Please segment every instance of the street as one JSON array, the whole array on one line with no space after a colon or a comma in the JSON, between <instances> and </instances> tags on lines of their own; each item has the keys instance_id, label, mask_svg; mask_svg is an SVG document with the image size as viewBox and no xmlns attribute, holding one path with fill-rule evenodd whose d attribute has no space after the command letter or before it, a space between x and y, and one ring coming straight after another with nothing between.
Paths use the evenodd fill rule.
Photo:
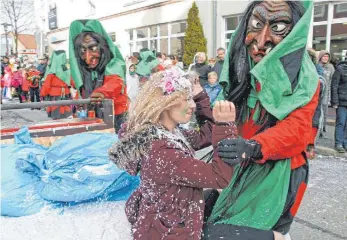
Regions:
<instances>
[{"instance_id":1,"label":"street","mask_svg":"<svg viewBox=\"0 0 347 240\"><path fill-rule=\"evenodd\" d=\"M330 156L324 156L318 155L316 159L310 161L310 176L308 188L302 204L291 230L291 235L293 240L315 240L319 239L326 240L336 240L347 239L347 212L346 208L347 204L347 159L341 158L337 158ZM22 109L24 110L2 111L2 128L15 127L19 127L24 125L28 125L48 120L46 113L42 110L38 110ZM203 156L206 151L198 152L197 156Z\"/></svg>"},{"instance_id":2,"label":"street","mask_svg":"<svg viewBox=\"0 0 347 240\"><path fill-rule=\"evenodd\" d=\"M346 208L347 204L347 160L345 159L323 156L318 156L315 160L310 161L310 175L308 187L302 204L295 221L291 229L292 240L334 240L347 239L347 212Z\"/></svg>"}]
</instances>

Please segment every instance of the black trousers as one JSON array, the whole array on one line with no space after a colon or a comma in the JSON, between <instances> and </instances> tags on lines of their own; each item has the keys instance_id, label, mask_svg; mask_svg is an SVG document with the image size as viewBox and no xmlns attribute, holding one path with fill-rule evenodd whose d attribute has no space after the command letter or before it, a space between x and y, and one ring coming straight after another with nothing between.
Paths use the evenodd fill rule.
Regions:
<instances>
[{"instance_id":1,"label":"black trousers","mask_svg":"<svg viewBox=\"0 0 347 240\"><path fill-rule=\"evenodd\" d=\"M22 87L20 84L16 89L17 94L19 99L19 102L22 103Z\"/></svg>"},{"instance_id":2,"label":"black trousers","mask_svg":"<svg viewBox=\"0 0 347 240\"><path fill-rule=\"evenodd\" d=\"M30 96L31 102L35 102L35 96L36 98L36 102L40 102L40 98L39 87L35 88L30 88Z\"/></svg>"}]
</instances>

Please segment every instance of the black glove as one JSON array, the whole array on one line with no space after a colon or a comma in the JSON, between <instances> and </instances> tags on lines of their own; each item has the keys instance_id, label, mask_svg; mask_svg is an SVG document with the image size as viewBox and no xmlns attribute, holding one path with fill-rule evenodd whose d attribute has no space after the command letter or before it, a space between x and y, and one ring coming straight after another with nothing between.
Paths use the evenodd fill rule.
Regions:
<instances>
[{"instance_id":1,"label":"black glove","mask_svg":"<svg viewBox=\"0 0 347 240\"><path fill-rule=\"evenodd\" d=\"M217 150L218 150L218 154L221 158L222 160L231 165L235 165L247 160L254 160L254 161L262 159L261 146L259 143L254 140L247 140L240 137L236 139L225 139L219 142Z\"/></svg>"}]
</instances>

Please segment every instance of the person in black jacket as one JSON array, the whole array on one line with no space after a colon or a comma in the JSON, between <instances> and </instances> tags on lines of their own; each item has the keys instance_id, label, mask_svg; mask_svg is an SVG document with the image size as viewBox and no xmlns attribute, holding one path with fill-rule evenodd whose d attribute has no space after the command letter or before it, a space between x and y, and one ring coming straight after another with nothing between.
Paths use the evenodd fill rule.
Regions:
<instances>
[{"instance_id":1,"label":"person in black jacket","mask_svg":"<svg viewBox=\"0 0 347 240\"><path fill-rule=\"evenodd\" d=\"M221 74L224 62L225 54L225 49L220 47L220 48L217 49L217 59L218 59L216 63L213 68L213 71L217 73L219 77Z\"/></svg>"},{"instance_id":2,"label":"person in black jacket","mask_svg":"<svg viewBox=\"0 0 347 240\"><path fill-rule=\"evenodd\" d=\"M198 73L201 86L203 87L208 84L208 74L211 70L211 68L206 62L206 55L204 52L201 52L197 53L197 62L196 64L192 66L191 70L194 71L196 71Z\"/></svg>"},{"instance_id":3,"label":"person in black jacket","mask_svg":"<svg viewBox=\"0 0 347 240\"><path fill-rule=\"evenodd\" d=\"M336 70L332 78L331 93L331 102L333 107L337 109L336 112L336 116L335 139L335 148L338 152L343 153L347 151L347 61L343 61L339 63L338 62Z\"/></svg>"}]
</instances>

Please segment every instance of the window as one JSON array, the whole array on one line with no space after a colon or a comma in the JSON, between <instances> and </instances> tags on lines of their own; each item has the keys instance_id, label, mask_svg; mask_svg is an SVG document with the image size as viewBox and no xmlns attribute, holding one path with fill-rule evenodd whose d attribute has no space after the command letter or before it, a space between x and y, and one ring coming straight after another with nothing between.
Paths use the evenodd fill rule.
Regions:
<instances>
[{"instance_id":1,"label":"window","mask_svg":"<svg viewBox=\"0 0 347 240\"><path fill-rule=\"evenodd\" d=\"M187 25L185 22L180 22L182 23L175 23L170 25L171 27L171 35L176 34L184 33L186 29Z\"/></svg>"},{"instance_id":2,"label":"window","mask_svg":"<svg viewBox=\"0 0 347 240\"><path fill-rule=\"evenodd\" d=\"M138 41L140 42L136 42L137 48L139 50L143 48L148 48L148 41Z\"/></svg>"},{"instance_id":3,"label":"window","mask_svg":"<svg viewBox=\"0 0 347 240\"><path fill-rule=\"evenodd\" d=\"M331 56L335 58L339 61L344 58L344 53L347 49L347 2L343 0L343 3L335 3L331 2L315 6L314 9L313 40L312 45L314 49L318 51L323 50L328 50L331 54Z\"/></svg>"},{"instance_id":4,"label":"window","mask_svg":"<svg viewBox=\"0 0 347 240\"><path fill-rule=\"evenodd\" d=\"M129 34L130 40L133 40L133 30L129 30L128 32Z\"/></svg>"},{"instance_id":5,"label":"window","mask_svg":"<svg viewBox=\"0 0 347 240\"><path fill-rule=\"evenodd\" d=\"M314 22L316 22L327 21L328 13L328 4L323 4L325 5L318 5L314 7Z\"/></svg>"},{"instance_id":6,"label":"window","mask_svg":"<svg viewBox=\"0 0 347 240\"><path fill-rule=\"evenodd\" d=\"M109 37L111 38L112 42L116 42L116 33L114 32L110 33L108 33Z\"/></svg>"},{"instance_id":7,"label":"window","mask_svg":"<svg viewBox=\"0 0 347 240\"><path fill-rule=\"evenodd\" d=\"M228 44L232 35L235 31L242 18L242 15L232 15L234 16L229 16L225 18L225 25L224 38L224 42L227 50L227 48Z\"/></svg>"},{"instance_id":8,"label":"window","mask_svg":"<svg viewBox=\"0 0 347 240\"><path fill-rule=\"evenodd\" d=\"M167 54L168 54L169 50L168 52L168 39L161 39L160 42L160 52Z\"/></svg>"},{"instance_id":9,"label":"window","mask_svg":"<svg viewBox=\"0 0 347 240\"><path fill-rule=\"evenodd\" d=\"M325 50L326 48L326 41L327 25L319 25L313 27L313 47L316 51Z\"/></svg>"},{"instance_id":10,"label":"window","mask_svg":"<svg viewBox=\"0 0 347 240\"><path fill-rule=\"evenodd\" d=\"M187 27L187 23L184 20L179 22L174 22L155 25L143 27L136 29L132 29L128 30L130 39L130 55L134 52L139 52L143 48L150 48L148 49L169 54L176 54L182 57L183 53L183 45L186 27Z\"/></svg>"},{"instance_id":11,"label":"window","mask_svg":"<svg viewBox=\"0 0 347 240\"><path fill-rule=\"evenodd\" d=\"M343 51L346 50L347 50L347 25L345 24L340 23L336 23L331 25L331 40L330 49L331 55L337 59L342 59L344 56Z\"/></svg>"},{"instance_id":12,"label":"window","mask_svg":"<svg viewBox=\"0 0 347 240\"><path fill-rule=\"evenodd\" d=\"M158 40L150 40L150 49L153 50L157 51L158 49Z\"/></svg>"},{"instance_id":13,"label":"window","mask_svg":"<svg viewBox=\"0 0 347 240\"><path fill-rule=\"evenodd\" d=\"M129 46L130 50L130 54L131 56L133 52L135 52L133 43L130 43Z\"/></svg>"},{"instance_id":14,"label":"window","mask_svg":"<svg viewBox=\"0 0 347 240\"><path fill-rule=\"evenodd\" d=\"M135 30L137 31L137 39L147 38L148 36L148 28L141 28L143 29L139 29Z\"/></svg>"},{"instance_id":15,"label":"window","mask_svg":"<svg viewBox=\"0 0 347 240\"><path fill-rule=\"evenodd\" d=\"M153 37L151 38L156 37L158 36L158 27L156 24L155 26L151 26L149 27L150 29L150 37Z\"/></svg>"},{"instance_id":16,"label":"window","mask_svg":"<svg viewBox=\"0 0 347 240\"><path fill-rule=\"evenodd\" d=\"M347 3L342 3L340 4L335 4L334 7L334 14L333 18L347 18Z\"/></svg>"},{"instance_id":17,"label":"window","mask_svg":"<svg viewBox=\"0 0 347 240\"><path fill-rule=\"evenodd\" d=\"M178 57L183 57L184 43L184 37L178 37L174 38L171 38L171 49L170 54L174 54L180 56Z\"/></svg>"},{"instance_id":18,"label":"window","mask_svg":"<svg viewBox=\"0 0 347 240\"><path fill-rule=\"evenodd\" d=\"M241 17L243 16L238 15L236 16L227 17L225 20L226 20L226 31L231 31L236 29L238 25L241 20Z\"/></svg>"},{"instance_id":19,"label":"window","mask_svg":"<svg viewBox=\"0 0 347 240\"><path fill-rule=\"evenodd\" d=\"M168 24L163 24L159 25L160 29L160 36L168 36Z\"/></svg>"}]
</instances>

